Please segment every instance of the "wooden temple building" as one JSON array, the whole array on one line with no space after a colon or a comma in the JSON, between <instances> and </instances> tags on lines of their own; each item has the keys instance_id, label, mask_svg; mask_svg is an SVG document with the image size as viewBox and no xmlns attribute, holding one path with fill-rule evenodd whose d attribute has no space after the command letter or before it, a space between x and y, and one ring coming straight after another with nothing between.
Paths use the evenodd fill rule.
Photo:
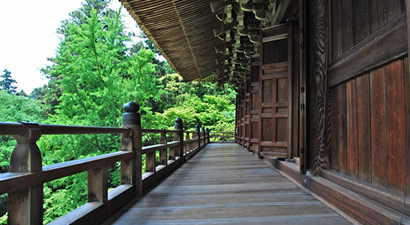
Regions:
<instances>
[{"instance_id":1,"label":"wooden temple building","mask_svg":"<svg viewBox=\"0 0 410 225\"><path fill-rule=\"evenodd\" d=\"M42 183L78 172L89 171L89 203L54 222L60 224L211 224L410 224L410 202L405 198L409 190L409 127L410 84L408 56L410 7L405 0L127 0L120 1L176 71L187 81L210 81L237 85L235 144L210 144L210 133L199 129L189 139L177 120L176 130L167 131L142 129L139 122L138 107L127 104L123 128L93 128L41 125L1 124L0 134L15 134L20 141L13 155L10 174L0 175L0 193L9 193L9 220L11 224L41 224ZM122 150L115 154L46 167L36 166L35 143L40 135L57 134L110 133L122 133ZM106 176L104 164L121 160L122 186L108 193L103 183ZM171 133L176 137L173 142L141 147L141 134L145 132ZM146 154L148 173L141 174L141 154ZM164 155L159 166L155 166L155 151ZM171 176L159 183L174 170Z\"/></svg>"}]
</instances>

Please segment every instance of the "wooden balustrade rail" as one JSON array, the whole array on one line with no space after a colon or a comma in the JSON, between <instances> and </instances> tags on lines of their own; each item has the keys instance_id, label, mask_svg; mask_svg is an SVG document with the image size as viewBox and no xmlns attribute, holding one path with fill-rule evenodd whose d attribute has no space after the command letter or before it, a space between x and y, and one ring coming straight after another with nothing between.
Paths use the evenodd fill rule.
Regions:
<instances>
[{"instance_id":1,"label":"wooden balustrade rail","mask_svg":"<svg viewBox=\"0 0 410 225\"><path fill-rule=\"evenodd\" d=\"M135 197L141 196L142 192L160 181L209 143L209 131L201 130L198 125L195 132L184 132L181 119L176 119L175 130L147 129L141 129L141 124L138 105L134 103L129 103L124 106L123 123L123 128L54 125L30 123L26 122L14 123L0 123L0 135L13 135L18 142L10 160L10 172L0 174L0 194L8 193L8 224L42 224L43 200L43 183L87 171L88 173L88 203L52 222L52 224L97 224L101 222ZM42 166L42 161L40 151L35 142L43 135L53 134L121 134L121 151L92 157L64 162L46 166ZM107 187L108 165L116 162L121 162L121 185L108 193ZM160 144L142 147L142 133L156 133L161 134ZM166 134L173 134L173 142L167 142ZM145 174L142 173L143 164L142 155L145 155ZM159 152L159 163L155 158Z\"/></svg>"}]
</instances>

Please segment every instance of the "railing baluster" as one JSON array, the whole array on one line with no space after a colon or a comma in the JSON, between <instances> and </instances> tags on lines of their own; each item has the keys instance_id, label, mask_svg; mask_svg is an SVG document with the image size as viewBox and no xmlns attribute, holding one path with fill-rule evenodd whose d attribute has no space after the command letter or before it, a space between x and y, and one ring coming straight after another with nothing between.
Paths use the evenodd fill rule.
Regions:
<instances>
[{"instance_id":1,"label":"railing baluster","mask_svg":"<svg viewBox=\"0 0 410 225\"><path fill-rule=\"evenodd\" d=\"M189 142L187 142L185 145L185 153L189 152L192 148L191 149L192 144ZM190 133L188 132L186 132L186 141L189 141L191 139L190 137Z\"/></svg>"},{"instance_id":2,"label":"railing baluster","mask_svg":"<svg viewBox=\"0 0 410 225\"><path fill-rule=\"evenodd\" d=\"M207 139L207 144L211 143L210 142L210 133L208 128L206 129Z\"/></svg>"},{"instance_id":3,"label":"railing baluster","mask_svg":"<svg viewBox=\"0 0 410 225\"><path fill-rule=\"evenodd\" d=\"M195 131L198 138L198 143L197 141L198 145L198 148L201 149L201 139L200 135L201 137L200 132L200 126L198 123L195 127Z\"/></svg>"},{"instance_id":4,"label":"railing baluster","mask_svg":"<svg viewBox=\"0 0 410 225\"><path fill-rule=\"evenodd\" d=\"M43 184L41 184L22 190L13 192L8 194L8 224L29 224L31 225L43 223ZM17 144L11 156L10 168L10 172L21 173L33 173L42 171L42 160L40 151L35 142L41 137L40 129L35 126L37 125L28 125L26 134L22 135L16 135L14 136L17 141Z\"/></svg>"},{"instance_id":5,"label":"railing baluster","mask_svg":"<svg viewBox=\"0 0 410 225\"><path fill-rule=\"evenodd\" d=\"M108 169L106 165L105 167L93 169L88 171L88 202L99 202L103 203L107 202L108 191L107 187Z\"/></svg>"},{"instance_id":6,"label":"railing baluster","mask_svg":"<svg viewBox=\"0 0 410 225\"><path fill-rule=\"evenodd\" d=\"M150 152L152 153L147 153L146 156L145 160L146 166L146 172L154 172L155 174L156 170L156 157L155 159L156 155L156 152Z\"/></svg>"},{"instance_id":7,"label":"railing baluster","mask_svg":"<svg viewBox=\"0 0 410 225\"><path fill-rule=\"evenodd\" d=\"M122 164L123 168L121 169L122 173L122 181L129 180L129 177L123 179L123 175L126 176L130 176L129 171L133 171L132 177L131 179L131 183L136 186L136 193L139 197L142 193L142 158L141 154L142 150L142 143L141 124L141 120L139 112L138 114L139 105L133 102L128 102L130 103L125 104L123 108L125 112L122 117L122 121L123 127L131 128L132 132L131 142L132 144L132 151L135 152L135 158L131 164L124 162Z\"/></svg>"},{"instance_id":8,"label":"railing baluster","mask_svg":"<svg viewBox=\"0 0 410 225\"><path fill-rule=\"evenodd\" d=\"M167 148L164 148L164 149L160 151L160 165L167 165ZM161 133L160 144L165 144L165 145L167 144L166 131L164 131Z\"/></svg>"}]
</instances>

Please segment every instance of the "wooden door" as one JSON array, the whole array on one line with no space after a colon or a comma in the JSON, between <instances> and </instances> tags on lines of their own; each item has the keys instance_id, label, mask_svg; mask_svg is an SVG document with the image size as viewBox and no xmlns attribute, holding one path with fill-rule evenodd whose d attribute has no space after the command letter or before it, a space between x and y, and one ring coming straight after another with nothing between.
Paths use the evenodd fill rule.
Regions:
<instances>
[{"instance_id":1,"label":"wooden door","mask_svg":"<svg viewBox=\"0 0 410 225\"><path fill-rule=\"evenodd\" d=\"M292 115L292 94L291 90L292 80L292 45L289 33L291 34L291 27L287 24L281 24L263 30L260 59L261 66L260 71L260 79L261 83L260 92L260 120L261 124L260 128L261 146L261 150L262 156L286 158L291 157L291 153L292 134L291 130L292 126L290 115Z\"/></svg>"}]
</instances>

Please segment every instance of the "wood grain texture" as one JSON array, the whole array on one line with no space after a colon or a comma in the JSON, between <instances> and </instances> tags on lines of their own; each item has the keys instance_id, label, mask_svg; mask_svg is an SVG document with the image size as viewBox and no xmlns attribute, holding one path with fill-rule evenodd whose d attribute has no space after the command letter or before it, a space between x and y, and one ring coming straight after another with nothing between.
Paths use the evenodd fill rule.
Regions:
<instances>
[{"instance_id":1,"label":"wood grain texture","mask_svg":"<svg viewBox=\"0 0 410 225\"><path fill-rule=\"evenodd\" d=\"M356 80L352 80L346 83L347 89L347 129L347 160L348 172L351 176L358 177L358 150L359 152L358 145L358 140L357 129L358 125L357 116L357 93Z\"/></svg>"},{"instance_id":2,"label":"wood grain texture","mask_svg":"<svg viewBox=\"0 0 410 225\"><path fill-rule=\"evenodd\" d=\"M369 31L370 24L369 19L369 4L370 4L368 0L354 0L352 1L353 5L353 12L352 10L353 17L353 44L356 44L361 41L368 37L370 32Z\"/></svg>"},{"instance_id":3,"label":"wood grain texture","mask_svg":"<svg viewBox=\"0 0 410 225\"><path fill-rule=\"evenodd\" d=\"M379 29L381 27L387 23L387 6L388 0L371 0L373 1L369 1L369 5L370 9L369 12L370 28L370 32L373 33Z\"/></svg>"},{"instance_id":4,"label":"wood grain texture","mask_svg":"<svg viewBox=\"0 0 410 225\"><path fill-rule=\"evenodd\" d=\"M296 185L249 154L247 150L235 144L211 144L189 161L139 201L125 207L117 214L103 224L296 224L351 224L330 209L300 189Z\"/></svg>"},{"instance_id":5,"label":"wood grain texture","mask_svg":"<svg viewBox=\"0 0 410 225\"><path fill-rule=\"evenodd\" d=\"M405 174L405 132L406 128L405 119L404 85L403 66L403 61L399 60L385 67L386 104L387 152L387 187L400 191L403 191Z\"/></svg>"},{"instance_id":6,"label":"wood grain texture","mask_svg":"<svg viewBox=\"0 0 410 225\"><path fill-rule=\"evenodd\" d=\"M320 170L329 168L328 148L331 144L327 143L330 132L329 126L326 126L330 119L327 106L327 73L328 31L328 1L322 0L315 0L313 1L309 1L309 11L308 18L310 18L309 22L312 26L310 35L309 60L308 80L309 106L309 120L307 133L309 134L308 141L310 163L309 164L313 174L318 174Z\"/></svg>"},{"instance_id":7,"label":"wood grain texture","mask_svg":"<svg viewBox=\"0 0 410 225\"><path fill-rule=\"evenodd\" d=\"M366 74L356 79L357 91L357 137L358 141L357 145L358 149L358 177L363 180L369 182L371 181L371 158L370 139L371 135L370 118L370 89L369 74Z\"/></svg>"},{"instance_id":8,"label":"wood grain texture","mask_svg":"<svg viewBox=\"0 0 410 225\"><path fill-rule=\"evenodd\" d=\"M331 108L332 114L331 144L332 142L330 159L331 163L331 169L345 173L347 172L347 163L345 151L347 147L347 112L346 89L346 84L341 84L332 89L332 104Z\"/></svg>"},{"instance_id":9,"label":"wood grain texture","mask_svg":"<svg viewBox=\"0 0 410 225\"><path fill-rule=\"evenodd\" d=\"M384 67L374 71L370 73L371 83L371 119L372 137L371 141L372 157L372 183L381 185L385 187L386 177L386 160L387 156L386 151L386 139L385 116L384 75Z\"/></svg>"}]
</instances>

